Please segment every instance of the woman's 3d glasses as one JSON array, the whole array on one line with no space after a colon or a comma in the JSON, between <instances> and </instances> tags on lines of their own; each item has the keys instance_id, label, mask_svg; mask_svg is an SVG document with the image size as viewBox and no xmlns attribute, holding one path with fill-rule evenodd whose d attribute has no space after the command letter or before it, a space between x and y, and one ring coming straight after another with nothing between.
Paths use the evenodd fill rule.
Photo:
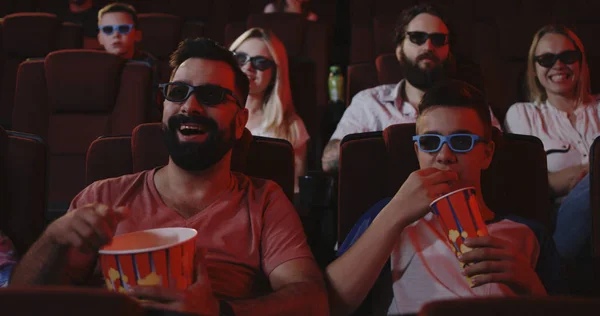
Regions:
<instances>
[{"instance_id":1,"label":"woman's 3d glasses","mask_svg":"<svg viewBox=\"0 0 600 316\"><path fill-rule=\"evenodd\" d=\"M253 68L260 71L264 71L271 68L274 68L276 65L274 61L265 57L261 56L256 56L252 57L247 54L239 52L235 52L234 54L237 61L240 67L241 67L247 63L250 62Z\"/></svg>"}]
</instances>

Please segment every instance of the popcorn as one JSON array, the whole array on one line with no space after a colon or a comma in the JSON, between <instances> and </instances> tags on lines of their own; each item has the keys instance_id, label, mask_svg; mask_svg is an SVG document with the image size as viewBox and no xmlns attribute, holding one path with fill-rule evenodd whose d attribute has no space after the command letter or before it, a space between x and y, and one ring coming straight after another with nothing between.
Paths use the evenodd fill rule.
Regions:
<instances>
[{"instance_id":1,"label":"popcorn","mask_svg":"<svg viewBox=\"0 0 600 316\"><path fill-rule=\"evenodd\" d=\"M468 252L472 250L473 249L463 244L461 244L460 249L461 253L463 253L463 254Z\"/></svg>"},{"instance_id":2,"label":"popcorn","mask_svg":"<svg viewBox=\"0 0 600 316\"><path fill-rule=\"evenodd\" d=\"M113 268L109 268L108 274L109 278L105 280L106 285L109 290L115 290L114 282L117 280L121 279L120 272ZM127 291L124 286L126 285L128 281L128 277L125 275L123 275L122 282L123 286L119 287L118 291L122 293L126 293Z\"/></svg>"},{"instance_id":3,"label":"popcorn","mask_svg":"<svg viewBox=\"0 0 600 316\"><path fill-rule=\"evenodd\" d=\"M460 235L458 231L456 230L452 230L452 228L449 232L448 236L450 240L451 240L454 244Z\"/></svg>"},{"instance_id":4,"label":"popcorn","mask_svg":"<svg viewBox=\"0 0 600 316\"><path fill-rule=\"evenodd\" d=\"M153 286L160 285L161 283L161 276L159 276L156 272L152 272L143 278L138 280L138 285L145 286Z\"/></svg>"}]
</instances>

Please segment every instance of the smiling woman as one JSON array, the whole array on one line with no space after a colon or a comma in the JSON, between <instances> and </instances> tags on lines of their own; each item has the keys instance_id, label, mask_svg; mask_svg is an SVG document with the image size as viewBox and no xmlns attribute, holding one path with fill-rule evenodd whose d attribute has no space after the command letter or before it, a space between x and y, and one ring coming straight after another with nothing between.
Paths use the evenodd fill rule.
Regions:
<instances>
[{"instance_id":1,"label":"smiling woman","mask_svg":"<svg viewBox=\"0 0 600 316\"><path fill-rule=\"evenodd\" d=\"M591 229L588 218L590 212L589 195L568 207L560 207L560 203L582 180L587 175L589 167L589 151L594 138L600 134L600 99L596 96L591 95L589 70L585 50L580 39L569 29L560 25L546 25L537 32L530 48L528 57L527 82L529 102L513 104L507 114L505 123L507 132L537 136L542 140L547 155L548 179L552 196L555 200L555 206L558 210L555 237L557 245L563 245L558 250L563 256L567 253L576 254L589 236ZM568 225L561 218L571 218ZM573 220L581 223L575 227ZM581 184L589 188L589 182Z\"/></svg>"}]
</instances>

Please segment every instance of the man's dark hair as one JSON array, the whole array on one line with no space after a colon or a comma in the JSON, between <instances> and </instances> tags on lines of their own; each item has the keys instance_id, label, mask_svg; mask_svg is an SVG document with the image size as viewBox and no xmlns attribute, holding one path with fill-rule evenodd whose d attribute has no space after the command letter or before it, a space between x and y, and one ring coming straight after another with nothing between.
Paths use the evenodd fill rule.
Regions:
<instances>
[{"instance_id":1,"label":"man's dark hair","mask_svg":"<svg viewBox=\"0 0 600 316\"><path fill-rule=\"evenodd\" d=\"M437 107L457 107L470 109L474 110L482 123L484 128L484 137L490 140L492 133L492 129L491 116L489 110L488 104L482 92L473 86L463 81L450 79L441 82L435 85L426 91L419 105L419 116L423 115L428 111Z\"/></svg>"},{"instance_id":2,"label":"man's dark hair","mask_svg":"<svg viewBox=\"0 0 600 316\"><path fill-rule=\"evenodd\" d=\"M423 13L427 13L431 15L435 16L441 19L449 30L448 40L451 48L452 48L452 38L453 33L451 29L450 25L442 9L438 6L430 3L426 3L413 6L402 11L396 25L394 32L394 42L396 46L400 44L406 35L408 24L417 16Z\"/></svg>"},{"instance_id":3,"label":"man's dark hair","mask_svg":"<svg viewBox=\"0 0 600 316\"><path fill-rule=\"evenodd\" d=\"M116 2L107 5L101 9L98 13L98 20L99 22L103 15L109 13L122 12L126 13L130 15L132 19L134 26L137 30L139 21L138 20L137 13L134 7L130 5L125 3Z\"/></svg>"},{"instance_id":4,"label":"man's dark hair","mask_svg":"<svg viewBox=\"0 0 600 316\"><path fill-rule=\"evenodd\" d=\"M171 56L170 65L173 69L171 79L181 64L186 60L190 58L198 58L216 61L221 61L227 63L231 68L235 77L235 84L239 94L240 102L242 102L241 106L245 107L246 100L249 92L249 80L240 68L232 52L222 46L213 40L206 38L197 38L195 39L186 39L179 44L177 49Z\"/></svg>"}]
</instances>

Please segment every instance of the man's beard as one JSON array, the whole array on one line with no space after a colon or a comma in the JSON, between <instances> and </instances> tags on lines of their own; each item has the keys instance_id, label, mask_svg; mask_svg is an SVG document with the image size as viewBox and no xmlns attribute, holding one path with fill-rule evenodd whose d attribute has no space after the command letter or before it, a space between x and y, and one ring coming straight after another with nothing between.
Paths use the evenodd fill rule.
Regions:
<instances>
[{"instance_id":1,"label":"man's beard","mask_svg":"<svg viewBox=\"0 0 600 316\"><path fill-rule=\"evenodd\" d=\"M235 120L232 121L227 130L220 130L217 123L212 119L207 117L193 116L189 116L178 114L169 118L167 126L163 125L163 135L171 158L176 165L181 168L188 171L202 171L211 167L221 160L232 148L235 142ZM181 142L178 137L180 126L185 123L194 123L202 126L208 135L205 141L200 143L196 142Z\"/></svg>"},{"instance_id":2,"label":"man's beard","mask_svg":"<svg viewBox=\"0 0 600 316\"><path fill-rule=\"evenodd\" d=\"M441 80L447 78L448 60L441 62L435 54L428 52L419 55L414 62L407 57L403 51L400 51L401 57L400 62L402 66L404 74L404 78L413 86L423 91L428 89ZM419 62L425 58L429 58L436 63L432 68L426 69L419 67Z\"/></svg>"}]
</instances>

